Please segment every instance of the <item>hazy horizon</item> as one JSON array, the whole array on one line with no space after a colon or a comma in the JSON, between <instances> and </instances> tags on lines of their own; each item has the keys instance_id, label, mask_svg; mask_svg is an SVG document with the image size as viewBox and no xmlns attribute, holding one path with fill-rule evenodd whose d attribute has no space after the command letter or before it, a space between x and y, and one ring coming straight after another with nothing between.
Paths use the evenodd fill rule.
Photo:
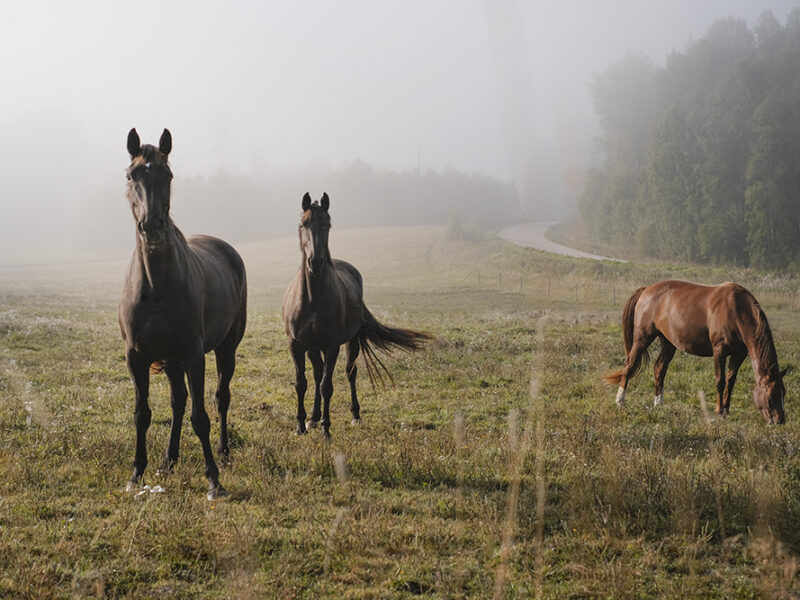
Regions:
<instances>
[{"instance_id":1,"label":"hazy horizon","mask_svg":"<svg viewBox=\"0 0 800 600\"><path fill-rule=\"evenodd\" d=\"M45 260L70 242L69 228L85 236L85 223L96 214L131 225L124 197L125 140L129 128L136 127L144 142L156 143L164 126L170 129L175 143L171 161L177 178L226 172L258 176L279 169L341 168L359 159L380 169L455 169L488 175L524 188L532 178L542 177L542 208L563 215L574 202L575 188L566 182L591 164L597 124L587 86L592 77L632 51L645 53L656 65L702 36L715 20L731 16L752 23L767 9L782 22L794 4L784 1L634 2L565 1L557 6L506 0L414 3L362 2L239 3L234 5L140 2L129 6L87 1L75 6L52 2L18 3L7 7L0 29L0 47L7 58L0 67L5 92L1 104L3 222L0 228L0 264ZM102 195L114 209L97 205Z\"/></svg>"}]
</instances>

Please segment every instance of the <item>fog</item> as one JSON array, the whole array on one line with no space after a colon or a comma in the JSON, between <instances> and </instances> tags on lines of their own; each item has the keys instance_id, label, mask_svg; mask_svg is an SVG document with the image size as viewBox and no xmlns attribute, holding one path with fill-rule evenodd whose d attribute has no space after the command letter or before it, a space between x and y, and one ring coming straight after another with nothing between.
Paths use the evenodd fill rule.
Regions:
<instances>
[{"instance_id":1,"label":"fog","mask_svg":"<svg viewBox=\"0 0 800 600\"><path fill-rule=\"evenodd\" d=\"M336 227L370 224L335 219L337 206L362 206L373 199L358 196L359 184L344 181L343 173L358 173L353 164L366 165L380 173L458 173L494 178L515 191L524 217L563 218L573 209L585 169L592 163L597 124L587 86L593 76L632 51L641 51L658 64L704 33L716 19L731 16L753 23L765 9L782 21L794 4L778 0L657 0L530 2L507 0L398 2L374 1L354 2L140 2L125 4L102 2L29 2L6 5L0 27L0 202L0 265L120 258L134 246L133 222L124 197L125 141L128 130L135 125L144 142L156 143L164 126L173 134L173 216L185 233L205 232L233 238L259 234L248 210L257 204L258 190L270 190L269 206L285 207L264 228L264 235L292 235L302 193L330 193ZM232 185L230 197L203 219L192 218L192 200L185 192L220 174L253 182L248 203L239 202Z\"/></svg>"}]
</instances>

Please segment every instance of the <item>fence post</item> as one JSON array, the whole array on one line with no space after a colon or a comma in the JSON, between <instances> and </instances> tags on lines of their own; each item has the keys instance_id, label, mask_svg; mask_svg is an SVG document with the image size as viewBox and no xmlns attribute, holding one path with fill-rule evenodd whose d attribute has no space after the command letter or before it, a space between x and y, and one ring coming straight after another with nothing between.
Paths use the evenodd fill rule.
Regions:
<instances>
[{"instance_id":1,"label":"fence post","mask_svg":"<svg viewBox=\"0 0 800 600\"><path fill-rule=\"evenodd\" d=\"M547 285L547 293L549 299L551 292L551 280L548 276Z\"/></svg>"}]
</instances>

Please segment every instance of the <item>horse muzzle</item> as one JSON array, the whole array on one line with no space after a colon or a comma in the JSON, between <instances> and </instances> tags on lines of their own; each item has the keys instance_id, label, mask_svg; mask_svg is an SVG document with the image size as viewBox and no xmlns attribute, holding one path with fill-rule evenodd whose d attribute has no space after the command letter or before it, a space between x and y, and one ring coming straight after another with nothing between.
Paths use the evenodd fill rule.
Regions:
<instances>
[{"instance_id":1,"label":"horse muzzle","mask_svg":"<svg viewBox=\"0 0 800 600\"><path fill-rule=\"evenodd\" d=\"M762 411L762 415L765 421L768 425L774 425L776 424L781 425L785 425L785 415L783 411L775 410L766 410Z\"/></svg>"}]
</instances>

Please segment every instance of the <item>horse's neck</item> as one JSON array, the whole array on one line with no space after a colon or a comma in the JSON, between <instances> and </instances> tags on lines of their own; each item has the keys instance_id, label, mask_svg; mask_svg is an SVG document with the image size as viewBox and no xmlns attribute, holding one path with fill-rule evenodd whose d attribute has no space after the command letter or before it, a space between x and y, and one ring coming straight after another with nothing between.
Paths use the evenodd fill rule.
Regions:
<instances>
[{"instance_id":1,"label":"horse's neck","mask_svg":"<svg viewBox=\"0 0 800 600\"><path fill-rule=\"evenodd\" d=\"M141 239L137 236L136 248L137 260L141 274L143 286L156 293L169 291L176 282L182 280L185 275L186 252L187 246L184 237L171 222L166 242L155 249L149 249L142 243Z\"/></svg>"},{"instance_id":2,"label":"horse's neck","mask_svg":"<svg viewBox=\"0 0 800 600\"><path fill-rule=\"evenodd\" d=\"M758 349L754 347L751 347L748 352L750 357L755 379L757 383L769 375L761 359Z\"/></svg>"},{"instance_id":3,"label":"horse's neck","mask_svg":"<svg viewBox=\"0 0 800 600\"><path fill-rule=\"evenodd\" d=\"M325 296L325 291L330 285L331 278L333 275L333 266L324 262L320 271L313 274L309 272L305 257L303 258L303 303L309 305L319 301Z\"/></svg>"},{"instance_id":4,"label":"horse's neck","mask_svg":"<svg viewBox=\"0 0 800 600\"><path fill-rule=\"evenodd\" d=\"M756 379L758 381L765 379L771 379L773 376L773 371L777 369L777 355L772 338L767 328L759 337L758 319L763 317L756 316L755 321L752 326L752 331L747 342L748 350ZM765 322L763 327L768 328Z\"/></svg>"}]
</instances>

